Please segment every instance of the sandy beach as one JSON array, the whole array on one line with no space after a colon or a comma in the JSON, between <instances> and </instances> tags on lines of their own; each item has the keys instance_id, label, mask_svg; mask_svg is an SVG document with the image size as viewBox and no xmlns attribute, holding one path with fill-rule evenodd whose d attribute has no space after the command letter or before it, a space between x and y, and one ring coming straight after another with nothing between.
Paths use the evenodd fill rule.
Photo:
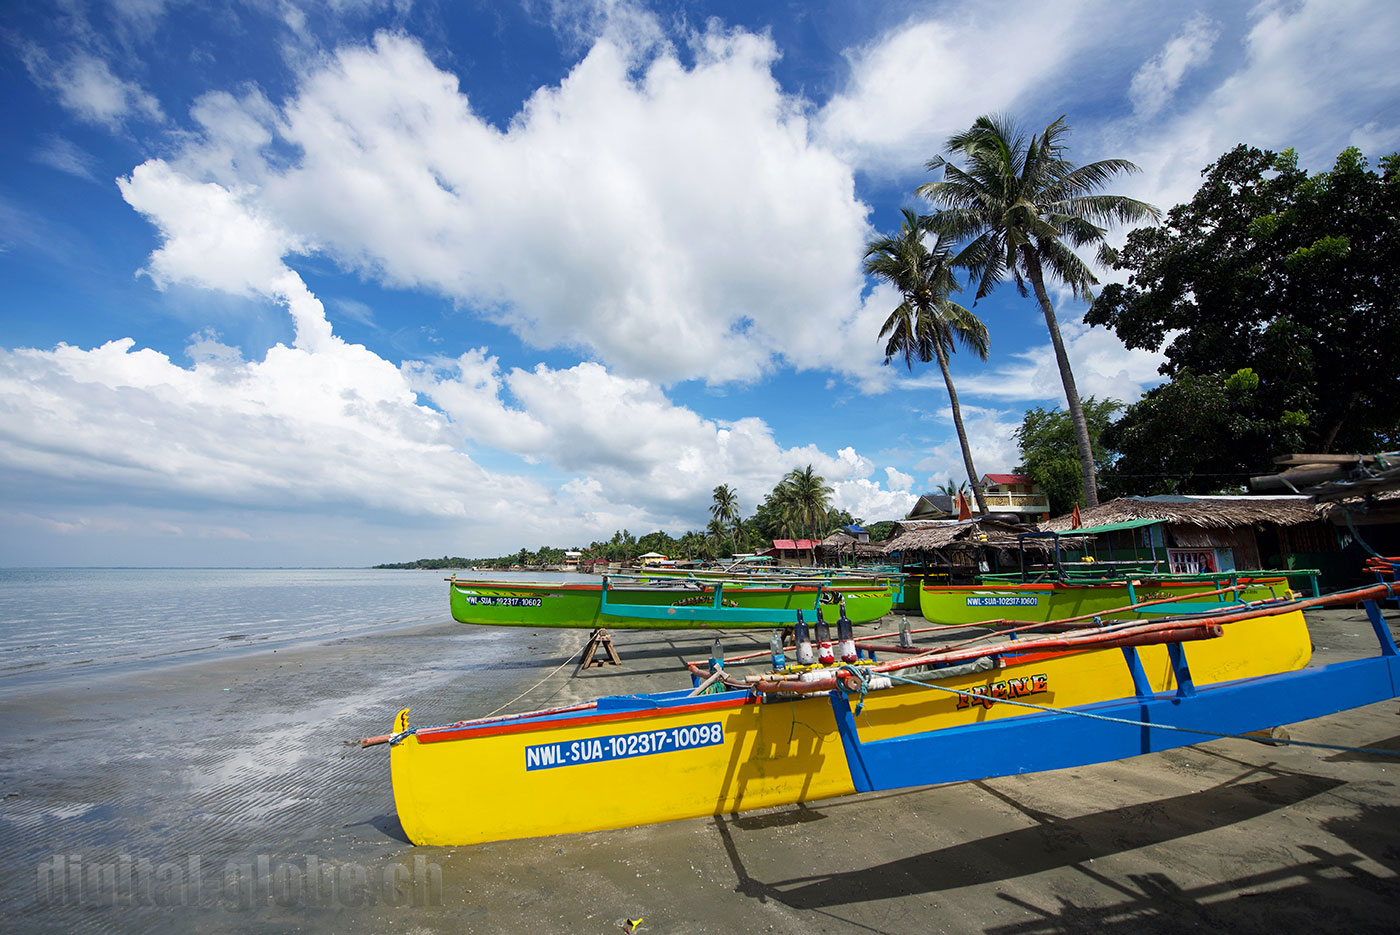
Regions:
<instances>
[{"instance_id":1,"label":"sandy beach","mask_svg":"<svg viewBox=\"0 0 1400 935\"><path fill-rule=\"evenodd\" d=\"M985 932L1006 935L1076 931L1393 931L1400 865L1400 758L1224 740L1090 768L859 796L796 807L632 829L457 848L415 848L405 840L395 815L385 747L361 750L352 742L387 730L395 710L409 705L418 725L486 714L545 679L509 710L528 710L611 693L676 688L686 683L679 662L705 656L714 633L617 633L623 666L575 671L584 632L473 629L445 622L132 674L115 674L0 698L0 821L21 833L7 840L0 863L0 895L10 932L236 931L609 933L640 917L641 932ZM1387 702L1292 727L1293 738L1359 747L1400 748L1396 702ZM1336 610L1311 616L1318 662L1368 650L1371 629L1360 611ZM765 634L729 632L723 636L729 653L767 641ZM518 662L490 665L498 640L519 647ZM470 807L491 807L472 798L469 777L462 792Z\"/></svg>"}]
</instances>

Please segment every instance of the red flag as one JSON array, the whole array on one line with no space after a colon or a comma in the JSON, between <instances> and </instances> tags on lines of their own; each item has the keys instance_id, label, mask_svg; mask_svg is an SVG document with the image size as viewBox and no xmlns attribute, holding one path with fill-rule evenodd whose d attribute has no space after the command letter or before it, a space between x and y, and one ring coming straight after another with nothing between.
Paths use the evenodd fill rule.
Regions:
<instances>
[{"instance_id":1,"label":"red flag","mask_svg":"<svg viewBox=\"0 0 1400 935\"><path fill-rule=\"evenodd\" d=\"M960 489L957 496L958 516L958 521L970 519L972 514L965 495Z\"/></svg>"},{"instance_id":2,"label":"red flag","mask_svg":"<svg viewBox=\"0 0 1400 935\"><path fill-rule=\"evenodd\" d=\"M1072 513L1072 523L1071 528L1077 529L1081 527L1082 523L1078 504L1076 501Z\"/></svg>"}]
</instances>

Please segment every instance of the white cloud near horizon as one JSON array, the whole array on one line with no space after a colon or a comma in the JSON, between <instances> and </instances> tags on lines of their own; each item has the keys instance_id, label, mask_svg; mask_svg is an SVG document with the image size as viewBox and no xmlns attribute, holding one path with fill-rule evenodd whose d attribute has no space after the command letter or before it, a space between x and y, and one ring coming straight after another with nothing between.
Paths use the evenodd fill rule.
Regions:
<instances>
[{"instance_id":1,"label":"white cloud near horizon","mask_svg":"<svg viewBox=\"0 0 1400 935\"><path fill-rule=\"evenodd\" d=\"M0 469L88 488L115 504L152 498L201 501L256 512L360 510L462 524L458 539L480 554L544 542L588 542L617 528L682 530L699 527L714 485L730 483L750 512L785 471L810 463L837 489L832 505L863 515L902 509L905 496L869 481L875 464L848 447L831 454L812 446L783 449L757 417L719 424L671 402L648 381L615 377L593 362L558 371L542 366L503 374L484 348L451 362L393 364L330 333L319 303L289 270L274 276L274 287L297 321L298 344L273 346L262 361L247 361L207 331L191 337L188 368L127 338L94 348L0 349ZM143 520L110 518L92 509L76 518L70 509L46 516L30 509L24 521L57 534L127 530L159 531ZM545 474L484 469L467 451L479 443L549 466ZM231 538L221 527L186 522L162 532L201 538ZM421 405L418 393L442 409Z\"/></svg>"}]
</instances>

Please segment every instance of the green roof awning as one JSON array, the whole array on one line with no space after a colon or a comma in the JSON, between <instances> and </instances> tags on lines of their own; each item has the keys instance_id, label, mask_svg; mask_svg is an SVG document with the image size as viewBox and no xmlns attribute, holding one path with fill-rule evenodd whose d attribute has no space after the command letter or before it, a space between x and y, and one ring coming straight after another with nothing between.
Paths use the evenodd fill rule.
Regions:
<instances>
[{"instance_id":1,"label":"green roof awning","mask_svg":"<svg viewBox=\"0 0 1400 935\"><path fill-rule=\"evenodd\" d=\"M1062 536L1089 535L1137 528L1165 522L1165 519L1157 518L1141 518L1096 526L1065 530L1058 533Z\"/></svg>"}]
</instances>

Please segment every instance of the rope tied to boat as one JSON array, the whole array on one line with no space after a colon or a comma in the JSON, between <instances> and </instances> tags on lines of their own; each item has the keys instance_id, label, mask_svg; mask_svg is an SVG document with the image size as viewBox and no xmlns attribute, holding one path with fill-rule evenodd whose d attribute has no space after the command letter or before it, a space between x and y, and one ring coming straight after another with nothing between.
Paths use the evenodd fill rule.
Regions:
<instances>
[{"instance_id":1,"label":"rope tied to boat","mask_svg":"<svg viewBox=\"0 0 1400 935\"><path fill-rule=\"evenodd\" d=\"M409 736L415 735L420 728L414 727L401 732L389 735L386 742L391 748Z\"/></svg>"},{"instance_id":2,"label":"rope tied to boat","mask_svg":"<svg viewBox=\"0 0 1400 935\"><path fill-rule=\"evenodd\" d=\"M847 696L854 694L859 695L853 713L858 716L862 712L866 696L871 688L871 673L869 667L853 665L849 663L844 663L833 671L838 685ZM859 686L854 689L850 687L851 680L857 682Z\"/></svg>"},{"instance_id":3,"label":"rope tied to boat","mask_svg":"<svg viewBox=\"0 0 1400 935\"><path fill-rule=\"evenodd\" d=\"M985 695L961 689L918 681L892 673L884 673L891 680L971 698L977 701L1011 705L1054 714L1071 715L1078 717L1130 726L1197 734L1223 739L1235 739L1252 740L1248 735L1226 733L1103 715L1067 708L1057 708L1028 702L1002 698L990 698ZM1393 749L1347 746L1278 738L1273 738L1271 744L1306 747L1347 752L1366 753L1400 757L1400 750Z\"/></svg>"}]
</instances>

